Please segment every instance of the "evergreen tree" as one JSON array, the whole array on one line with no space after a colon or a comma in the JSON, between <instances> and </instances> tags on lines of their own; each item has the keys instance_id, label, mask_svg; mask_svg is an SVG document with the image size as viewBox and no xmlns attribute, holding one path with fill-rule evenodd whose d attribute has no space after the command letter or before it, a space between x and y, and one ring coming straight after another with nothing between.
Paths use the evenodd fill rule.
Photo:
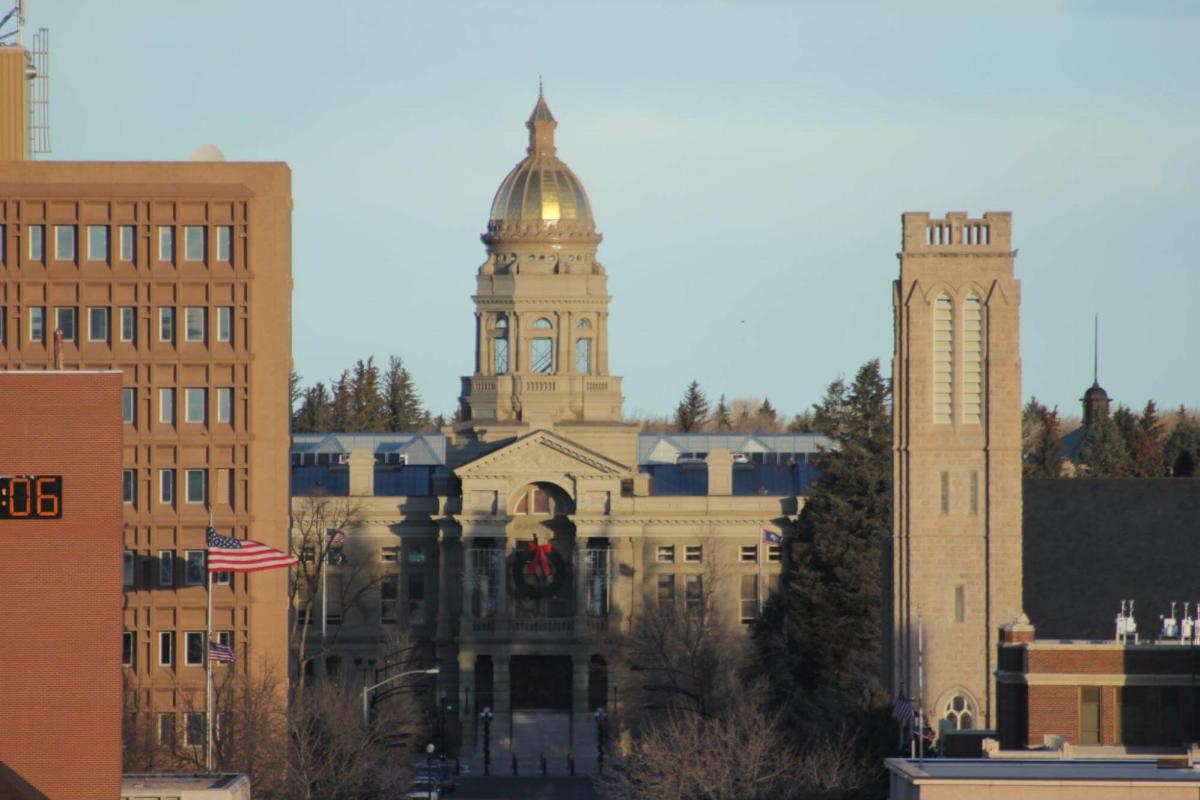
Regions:
<instances>
[{"instance_id":1,"label":"evergreen tree","mask_svg":"<svg viewBox=\"0 0 1200 800\"><path fill-rule=\"evenodd\" d=\"M1133 444L1128 453L1130 474L1139 477L1161 477L1166 475L1166 467L1163 454L1162 423L1158 416L1157 407L1153 400L1149 400L1137 421Z\"/></svg>"},{"instance_id":2,"label":"evergreen tree","mask_svg":"<svg viewBox=\"0 0 1200 800\"><path fill-rule=\"evenodd\" d=\"M719 431L730 431L732 428L732 421L729 408L726 403L726 398L723 393L720 398L713 417L716 429Z\"/></svg>"},{"instance_id":3,"label":"evergreen tree","mask_svg":"<svg viewBox=\"0 0 1200 800\"><path fill-rule=\"evenodd\" d=\"M765 432L775 432L778 428L778 416L774 407L770 404L769 399L765 398L760 406L757 415L758 425L758 429Z\"/></svg>"},{"instance_id":4,"label":"evergreen tree","mask_svg":"<svg viewBox=\"0 0 1200 800\"><path fill-rule=\"evenodd\" d=\"M297 402L302 398L301 381L301 377L294 369L289 372L289 413L293 415L296 413L296 408Z\"/></svg>"},{"instance_id":5,"label":"evergreen tree","mask_svg":"<svg viewBox=\"0 0 1200 800\"><path fill-rule=\"evenodd\" d=\"M787 427L787 432L792 433L803 433L816 432L815 419L812 411L807 410L793 416L793 418Z\"/></svg>"},{"instance_id":6,"label":"evergreen tree","mask_svg":"<svg viewBox=\"0 0 1200 800\"><path fill-rule=\"evenodd\" d=\"M349 432L354 430L354 406L352 394L350 373L346 369L333 385L330 413L330 430L338 432Z\"/></svg>"},{"instance_id":7,"label":"evergreen tree","mask_svg":"<svg viewBox=\"0 0 1200 800\"><path fill-rule=\"evenodd\" d=\"M1059 415L1057 409L1049 409L1031 400L1036 405L1031 412L1037 415L1032 436L1032 440L1026 460L1026 472L1033 477L1049 477L1056 478L1061 476L1062 452Z\"/></svg>"},{"instance_id":8,"label":"evergreen tree","mask_svg":"<svg viewBox=\"0 0 1200 800\"><path fill-rule=\"evenodd\" d=\"M1033 474L1035 470L1033 464L1038 461L1038 450L1039 439L1046 413L1048 409L1034 397L1029 398L1022 411L1022 457L1025 474Z\"/></svg>"},{"instance_id":9,"label":"evergreen tree","mask_svg":"<svg viewBox=\"0 0 1200 800\"><path fill-rule=\"evenodd\" d=\"M400 357L392 355L390 358L383 382L384 399L387 415L386 429L390 431L414 431L419 429L426 420L419 393L411 376Z\"/></svg>"},{"instance_id":10,"label":"evergreen tree","mask_svg":"<svg viewBox=\"0 0 1200 800\"><path fill-rule=\"evenodd\" d=\"M350 381L351 413L351 427L346 429L357 432L373 432L386 430L388 416L384 398L381 389L380 371L371 355L365 362L360 359L355 363Z\"/></svg>"},{"instance_id":11,"label":"evergreen tree","mask_svg":"<svg viewBox=\"0 0 1200 800\"><path fill-rule=\"evenodd\" d=\"M891 532L892 489L891 426L888 387L876 359L861 367L849 388L840 379L832 383L814 414L819 430L834 439L835 446L817 456L821 477L808 492L779 592L772 595L753 631L756 673L766 675L771 696L801 737L817 736L842 723L886 719L887 694L881 679L883 615L883 554Z\"/></svg>"},{"instance_id":12,"label":"evergreen tree","mask_svg":"<svg viewBox=\"0 0 1200 800\"><path fill-rule=\"evenodd\" d=\"M686 390L684 398L677 407L675 415L675 426L680 431L699 431L707 420L708 414L708 403L697 381L693 380Z\"/></svg>"},{"instance_id":13,"label":"evergreen tree","mask_svg":"<svg viewBox=\"0 0 1200 800\"><path fill-rule=\"evenodd\" d=\"M332 416L332 400L326 387L323 383L319 382L304 390L300 407L293 417L293 431L298 433L313 432L323 432L331 430Z\"/></svg>"},{"instance_id":14,"label":"evergreen tree","mask_svg":"<svg viewBox=\"0 0 1200 800\"><path fill-rule=\"evenodd\" d=\"M1164 456L1172 475L1176 477L1200 477L1200 425L1181 406L1178 420L1164 447Z\"/></svg>"},{"instance_id":15,"label":"evergreen tree","mask_svg":"<svg viewBox=\"0 0 1200 800\"><path fill-rule=\"evenodd\" d=\"M1101 416L1092 423L1079 450L1079 460L1086 468L1086 477L1109 478L1125 476L1126 454L1125 445L1120 431L1112 416Z\"/></svg>"}]
</instances>

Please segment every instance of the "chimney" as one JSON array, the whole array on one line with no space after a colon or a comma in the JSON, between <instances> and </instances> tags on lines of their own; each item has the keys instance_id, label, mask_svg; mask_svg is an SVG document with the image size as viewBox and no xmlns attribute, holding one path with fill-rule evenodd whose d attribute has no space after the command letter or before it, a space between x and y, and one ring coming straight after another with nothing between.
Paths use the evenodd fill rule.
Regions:
<instances>
[{"instance_id":1,"label":"chimney","mask_svg":"<svg viewBox=\"0 0 1200 800\"><path fill-rule=\"evenodd\" d=\"M28 126L29 122L29 83L32 76L32 65L28 51L21 46L0 46L0 162L26 160L29 156Z\"/></svg>"},{"instance_id":2,"label":"chimney","mask_svg":"<svg viewBox=\"0 0 1200 800\"><path fill-rule=\"evenodd\" d=\"M1035 640L1035 629L1026 615L1022 613L1011 622L1000 626L1000 644L1008 644L1031 643Z\"/></svg>"}]
</instances>

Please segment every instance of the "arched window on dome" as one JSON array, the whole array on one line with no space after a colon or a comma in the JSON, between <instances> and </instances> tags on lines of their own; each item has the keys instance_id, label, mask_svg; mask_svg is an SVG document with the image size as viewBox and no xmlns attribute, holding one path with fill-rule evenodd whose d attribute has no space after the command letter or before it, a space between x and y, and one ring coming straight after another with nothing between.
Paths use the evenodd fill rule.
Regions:
<instances>
[{"instance_id":1,"label":"arched window on dome","mask_svg":"<svg viewBox=\"0 0 1200 800\"><path fill-rule=\"evenodd\" d=\"M973 728L978 716L976 707L972 698L964 692L958 692L951 696L946 702L942 710L940 727L942 731L969 730Z\"/></svg>"},{"instance_id":2,"label":"arched window on dome","mask_svg":"<svg viewBox=\"0 0 1200 800\"><path fill-rule=\"evenodd\" d=\"M577 328L581 330L586 330L592 327L590 320L584 318L577 321Z\"/></svg>"},{"instance_id":3,"label":"arched window on dome","mask_svg":"<svg viewBox=\"0 0 1200 800\"><path fill-rule=\"evenodd\" d=\"M546 330L552 329L553 325L548 319L543 317L544 318L538 318L532 325L533 329Z\"/></svg>"},{"instance_id":4,"label":"arched window on dome","mask_svg":"<svg viewBox=\"0 0 1200 800\"><path fill-rule=\"evenodd\" d=\"M493 356L494 374L507 374L509 367L508 323L505 316L499 315L496 320L493 332Z\"/></svg>"},{"instance_id":5,"label":"arched window on dome","mask_svg":"<svg viewBox=\"0 0 1200 800\"><path fill-rule=\"evenodd\" d=\"M950 297L943 293L938 296L934 305L933 334L933 394L932 398L934 422L938 424L950 424L952 420L952 363L953 341L953 311Z\"/></svg>"}]
</instances>

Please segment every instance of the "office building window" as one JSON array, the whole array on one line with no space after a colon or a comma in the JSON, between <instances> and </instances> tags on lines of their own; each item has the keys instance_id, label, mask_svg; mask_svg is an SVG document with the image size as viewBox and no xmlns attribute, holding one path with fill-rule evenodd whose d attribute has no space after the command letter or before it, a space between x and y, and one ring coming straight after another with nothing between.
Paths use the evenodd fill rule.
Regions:
<instances>
[{"instance_id":1,"label":"office building window","mask_svg":"<svg viewBox=\"0 0 1200 800\"><path fill-rule=\"evenodd\" d=\"M175 469L161 469L159 473L160 502L164 504L173 504L175 491Z\"/></svg>"},{"instance_id":2,"label":"office building window","mask_svg":"<svg viewBox=\"0 0 1200 800\"><path fill-rule=\"evenodd\" d=\"M969 502L971 515L978 515L979 511L979 474L977 470L970 473L970 493Z\"/></svg>"},{"instance_id":3,"label":"office building window","mask_svg":"<svg viewBox=\"0 0 1200 800\"><path fill-rule=\"evenodd\" d=\"M62 332L64 341L76 342L76 309L72 307L61 307L56 309L56 329Z\"/></svg>"},{"instance_id":4,"label":"office building window","mask_svg":"<svg viewBox=\"0 0 1200 800\"><path fill-rule=\"evenodd\" d=\"M398 555L399 547L395 546L383 546L380 551L380 557L382 562L389 563L394 563L398 562Z\"/></svg>"},{"instance_id":5,"label":"office building window","mask_svg":"<svg viewBox=\"0 0 1200 800\"><path fill-rule=\"evenodd\" d=\"M135 665L136 643L136 633L129 631L123 631L122 654L122 665L128 667L132 667Z\"/></svg>"},{"instance_id":6,"label":"office building window","mask_svg":"<svg viewBox=\"0 0 1200 800\"><path fill-rule=\"evenodd\" d=\"M31 307L29 319L29 337L32 342L44 343L45 331L45 307Z\"/></svg>"},{"instance_id":7,"label":"office building window","mask_svg":"<svg viewBox=\"0 0 1200 800\"><path fill-rule=\"evenodd\" d=\"M185 717L185 744L189 747L203 747L205 744L206 732L206 725L205 714L202 712L188 712Z\"/></svg>"},{"instance_id":8,"label":"office building window","mask_svg":"<svg viewBox=\"0 0 1200 800\"><path fill-rule=\"evenodd\" d=\"M168 424L174 424L175 416L175 388L160 388L158 392L159 398L159 421Z\"/></svg>"},{"instance_id":9,"label":"office building window","mask_svg":"<svg viewBox=\"0 0 1200 800\"><path fill-rule=\"evenodd\" d=\"M175 334L175 309L171 307L161 307L159 311L160 335L160 341L167 342L173 342Z\"/></svg>"},{"instance_id":10,"label":"office building window","mask_svg":"<svg viewBox=\"0 0 1200 800\"><path fill-rule=\"evenodd\" d=\"M768 545L768 551L767 558L768 562L780 562L782 557L782 545Z\"/></svg>"},{"instance_id":11,"label":"office building window","mask_svg":"<svg viewBox=\"0 0 1200 800\"><path fill-rule=\"evenodd\" d=\"M119 244L120 260L127 262L134 262L136 251L135 240L135 228L131 225L124 225L119 227Z\"/></svg>"},{"instance_id":12,"label":"office building window","mask_svg":"<svg viewBox=\"0 0 1200 800\"><path fill-rule=\"evenodd\" d=\"M190 666L204 666L204 633L200 631L189 631L185 633L185 665Z\"/></svg>"},{"instance_id":13,"label":"office building window","mask_svg":"<svg viewBox=\"0 0 1200 800\"><path fill-rule=\"evenodd\" d=\"M93 307L88 309L89 325L88 335L89 341L98 342L107 342L109 333L109 309L105 307Z\"/></svg>"},{"instance_id":14,"label":"office building window","mask_svg":"<svg viewBox=\"0 0 1200 800\"><path fill-rule=\"evenodd\" d=\"M965 622L965 585L956 585L954 588L954 622Z\"/></svg>"},{"instance_id":15,"label":"office building window","mask_svg":"<svg viewBox=\"0 0 1200 800\"><path fill-rule=\"evenodd\" d=\"M32 225L28 227L29 240L28 255L30 260L40 262L44 260L44 252L45 230L44 225Z\"/></svg>"},{"instance_id":16,"label":"office building window","mask_svg":"<svg viewBox=\"0 0 1200 800\"><path fill-rule=\"evenodd\" d=\"M190 387L185 389L185 418L188 423L204 423L206 420L206 390L203 388Z\"/></svg>"},{"instance_id":17,"label":"office building window","mask_svg":"<svg viewBox=\"0 0 1200 800\"><path fill-rule=\"evenodd\" d=\"M190 504L203 504L207 502L207 475L205 470L195 469L190 469L186 471L186 501Z\"/></svg>"},{"instance_id":18,"label":"office building window","mask_svg":"<svg viewBox=\"0 0 1200 800\"><path fill-rule=\"evenodd\" d=\"M685 563L702 563L703 557L703 547L700 545L689 545L685 547Z\"/></svg>"},{"instance_id":19,"label":"office building window","mask_svg":"<svg viewBox=\"0 0 1200 800\"><path fill-rule=\"evenodd\" d=\"M675 563L675 549L674 545L659 545L656 549L656 562L661 563Z\"/></svg>"},{"instance_id":20,"label":"office building window","mask_svg":"<svg viewBox=\"0 0 1200 800\"><path fill-rule=\"evenodd\" d=\"M173 713L168 712L158 713L158 719L157 730L159 743L163 748L169 752L173 751L175 746L175 717Z\"/></svg>"},{"instance_id":21,"label":"office building window","mask_svg":"<svg viewBox=\"0 0 1200 800\"><path fill-rule=\"evenodd\" d=\"M217 226L217 260L221 262L230 262L232 253L232 234L233 230L231 226Z\"/></svg>"},{"instance_id":22,"label":"office building window","mask_svg":"<svg viewBox=\"0 0 1200 800\"><path fill-rule=\"evenodd\" d=\"M185 261L203 261L205 256L205 228L201 226L185 226Z\"/></svg>"},{"instance_id":23,"label":"office building window","mask_svg":"<svg viewBox=\"0 0 1200 800\"><path fill-rule=\"evenodd\" d=\"M173 663L174 649L174 631L161 631L159 635L159 664L162 666L171 666Z\"/></svg>"},{"instance_id":24,"label":"office building window","mask_svg":"<svg viewBox=\"0 0 1200 800\"><path fill-rule=\"evenodd\" d=\"M72 225L55 225L55 259L62 261L71 261L75 260L76 254L76 228Z\"/></svg>"},{"instance_id":25,"label":"office building window","mask_svg":"<svg viewBox=\"0 0 1200 800\"><path fill-rule=\"evenodd\" d=\"M685 609L688 614L699 614L703 612L704 604L703 583L703 579L701 575L692 574L685 577Z\"/></svg>"},{"instance_id":26,"label":"office building window","mask_svg":"<svg viewBox=\"0 0 1200 800\"><path fill-rule=\"evenodd\" d=\"M205 559L206 551L202 550L187 550L185 556L185 585L200 585L204 583L205 571Z\"/></svg>"},{"instance_id":27,"label":"office building window","mask_svg":"<svg viewBox=\"0 0 1200 800\"><path fill-rule=\"evenodd\" d=\"M742 623L750 623L759 616L759 588L757 575L751 574L743 574L740 579L740 618Z\"/></svg>"},{"instance_id":28,"label":"office building window","mask_svg":"<svg viewBox=\"0 0 1200 800\"><path fill-rule=\"evenodd\" d=\"M160 226L158 230L159 260L169 262L174 261L174 229L169 226Z\"/></svg>"},{"instance_id":29,"label":"office building window","mask_svg":"<svg viewBox=\"0 0 1200 800\"><path fill-rule=\"evenodd\" d=\"M739 556L741 562L753 563L758 561L758 545L745 545L740 547Z\"/></svg>"},{"instance_id":30,"label":"office building window","mask_svg":"<svg viewBox=\"0 0 1200 800\"><path fill-rule=\"evenodd\" d=\"M217 414L217 420L219 423L230 424L233 422L233 389L229 387L218 387L217 392L218 407Z\"/></svg>"},{"instance_id":31,"label":"office building window","mask_svg":"<svg viewBox=\"0 0 1200 800\"><path fill-rule=\"evenodd\" d=\"M206 341L206 309L203 307L187 307L185 310L185 337L187 342L193 342L202 343Z\"/></svg>"},{"instance_id":32,"label":"office building window","mask_svg":"<svg viewBox=\"0 0 1200 800\"><path fill-rule=\"evenodd\" d=\"M1100 743L1100 686L1085 686L1080 688L1080 736L1079 743L1083 745L1095 745Z\"/></svg>"},{"instance_id":33,"label":"office building window","mask_svg":"<svg viewBox=\"0 0 1200 800\"><path fill-rule=\"evenodd\" d=\"M125 550L123 553L123 585L126 587L132 587L134 584L135 570L135 555L133 551Z\"/></svg>"},{"instance_id":34,"label":"office building window","mask_svg":"<svg viewBox=\"0 0 1200 800\"><path fill-rule=\"evenodd\" d=\"M87 255L89 261L107 261L109 256L109 230L107 226L91 225L87 227Z\"/></svg>"},{"instance_id":35,"label":"office building window","mask_svg":"<svg viewBox=\"0 0 1200 800\"><path fill-rule=\"evenodd\" d=\"M124 504L134 504L136 501L136 471L133 469L124 469L122 472L122 496Z\"/></svg>"},{"instance_id":36,"label":"office building window","mask_svg":"<svg viewBox=\"0 0 1200 800\"><path fill-rule=\"evenodd\" d=\"M232 342L232 307L218 307L217 312L218 329L217 334L217 340L221 342Z\"/></svg>"},{"instance_id":37,"label":"office building window","mask_svg":"<svg viewBox=\"0 0 1200 800\"><path fill-rule=\"evenodd\" d=\"M380 583L380 617L381 623L397 623L398 579L396 575L384 575Z\"/></svg>"},{"instance_id":38,"label":"office building window","mask_svg":"<svg viewBox=\"0 0 1200 800\"><path fill-rule=\"evenodd\" d=\"M134 342L136 338L136 309L133 307L122 307L120 310L120 340L124 342Z\"/></svg>"},{"instance_id":39,"label":"office building window","mask_svg":"<svg viewBox=\"0 0 1200 800\"><path fill-rule=\"evenodd\" d=\"M664 609L673 608L675 596L675 578L674 574L659 574L657 577L657 602L660 609Z\"/></svg>"},{"instance_id":40,"label":"office building window","mask_svg":"<svg viewBox=\"0 0 1200 800\"><path fill-rule=\"evenodd\" d=\"M942 515L948 515L950 506L950 478L948 470L940 472L940 509Z\"/></svg>"},{"instance_id":41,"label":"office building window","mask_svg":"<svg viewBox=\"0 0 1200 800\"><path fill-rule=\"evenodd\" d=\"M158 564L159 568L158 583L160 587L168 588L174 586L174 567L175 555L173 550L159 550Z\"/></svg>"},{"instance_id":42,"label":"office building window","mask_svg":"<svg viewBox=\"0 0 1200 800\"><path fill-rule=\"evenodd\" d=\"M122 388L122 418L124 423L134 424L136 421L136 388L128 387Z\"/></svg>"},{"instance_id":43,"label":"office building window","mask_svg":"<svg viewBox=\"0 0 1200 800\"><path fill-rule=\"evenodd\" d=\"M232 582L232 572L226 571L216 571L211 574L211 581L212 585L230 585Z\"/></svg>"}]
</instances>

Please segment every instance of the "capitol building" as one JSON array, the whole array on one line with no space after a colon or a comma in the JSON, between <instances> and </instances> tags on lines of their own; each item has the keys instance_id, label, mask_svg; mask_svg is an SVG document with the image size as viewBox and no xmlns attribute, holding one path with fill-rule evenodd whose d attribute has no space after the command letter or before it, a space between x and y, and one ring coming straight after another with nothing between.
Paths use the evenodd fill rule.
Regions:
<instances>
[{"instance_id":1,"label":"capitol building","mask_svg":"<svg viewBox=\"0 0 1200 800\"><path fill-rule=\"evenodd\" d=\"M644 433L622 418L621 378L609 372L607 271L596 256L601 239L583 183L556 154L556 121L540 93L527 127L528 152L499 185L482 238L487 256L476 272L474 372L461 380L461 421L439 433L295 434L292 449L293 540L302 522L327 530L304 509L339 506L345 518L321 597L301 598L304 651L297 654L305 672L376 682L419 655L437 659L438 726L449 749L479 753L479 710L492 709L490 739L493 758L587 751L595 746L595 710L619 711L622 687L637 684L619 642L647 615L700 615L740 636L758 615L782 568L782 537L794 527L823 437L814 434Z\"/></svg>"}]
</instances>

